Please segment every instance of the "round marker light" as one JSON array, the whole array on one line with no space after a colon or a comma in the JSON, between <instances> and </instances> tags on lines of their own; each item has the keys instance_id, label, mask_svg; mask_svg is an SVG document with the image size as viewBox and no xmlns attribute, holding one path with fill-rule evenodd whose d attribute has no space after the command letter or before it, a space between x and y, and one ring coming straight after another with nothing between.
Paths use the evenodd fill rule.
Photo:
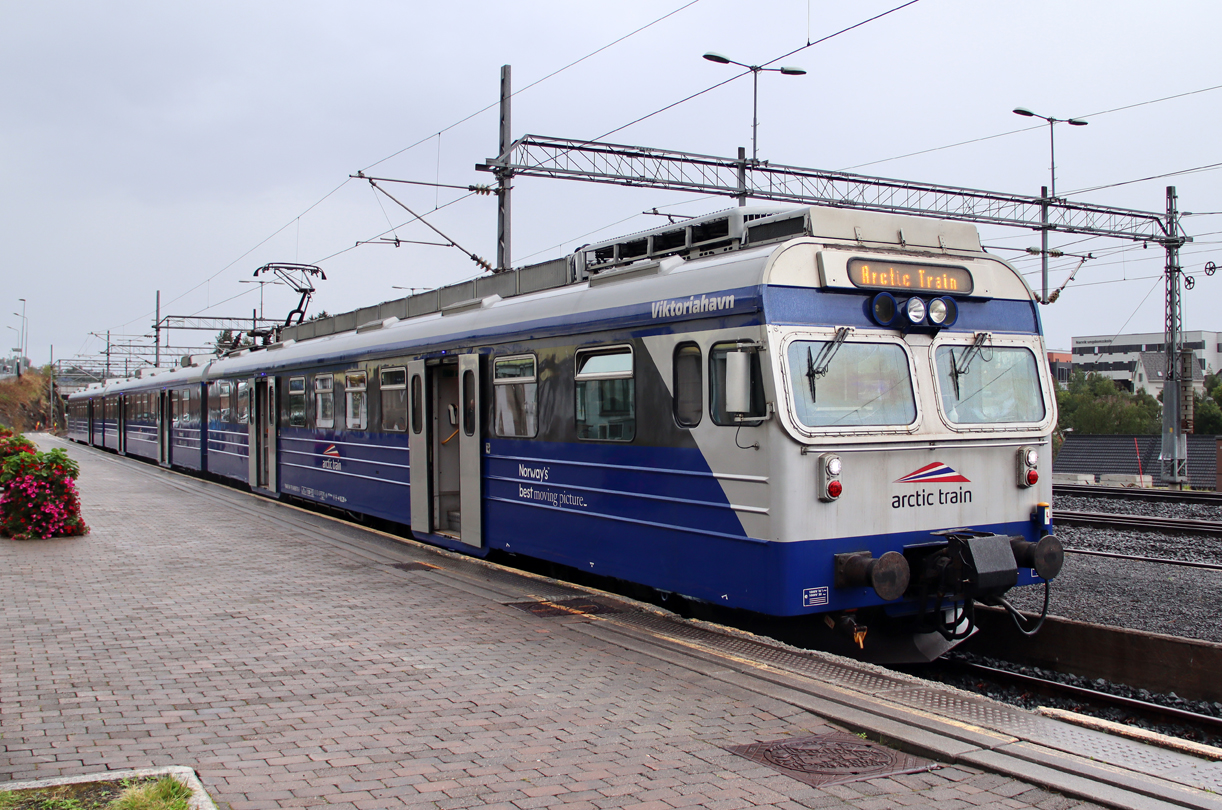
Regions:
<instances>
[{"instance_id":1,"label":"round marker light","mask_svg":"<svg viewBox=\"0 0 1222 810\"><path fill-rule=\"evenodd\" d=\"M948 312L946 302L942 299L934 299L930 301L928 308L928 316L931 323L940 326L945 322Z\"/></svg>"},{"instance_id":2,"label":"round marker light","mask_svg":"<svg viewBox=\"0 0 1222 810\"><path fill-rule=\"evenodd\" d=\"M832 498L838 498L842 493L843 488L841 482L837 480L833 480L827 484L827 493Z\"/></svg>"},{"instance_id":3,"label":"round marker light","mask_svg":"<svg viewBox=\"0 0 1222 810\"><path fill-rule=\"evenodd\" d=\"M1026 480L1029 487L1037 483L1039 478L1038 472L1035 470L1029 470L1026 475Z\"/></svg>"},{"instance_id":4,"label":"round marker light","mask_svg":"<svg viewBox=\"0 0 1222 810\"><path fill-rule=\"evenodd\" d=\"M832 476L840 476L842 469L842 464L841 459L837 457L833 457L828 461L826 466L828 474Z\"/></svg>"},{"instance_id":5,"label":"round marker light","mask_svg":"<svg viewBox=\"0 0 1222 810\"><path fill-rule=\"evenodd\" d=\"M880 292L874 298L872 304L872 314L875 321L882 326L888 326L893 323L898 313L898 308L896 300L890 293L884 292Z\"/></svg>"},{"instance_id":6,"label":"round marker light","mask_svg":"<svg viewBox=\"0 0 1222 810\"><path fill-rule=\"evenodd\" d=\"M924 321L926 314L926 307L924 302L919 298L914 297L907 300L905 307L905 313L910 322L914 324L918 324Z\"/></svg>"},{"instance_id":7,"label":"round marker light","mask_svg":"<svg viewBox=\"0 0 1222 810\"><path fill-rule=\"evenodd\" d=\"M1038 464L1038 452L1032 448L1026 451L1024 459L1025 464L1030 467L1036 467Z\"/></svg>"}]
</instances>

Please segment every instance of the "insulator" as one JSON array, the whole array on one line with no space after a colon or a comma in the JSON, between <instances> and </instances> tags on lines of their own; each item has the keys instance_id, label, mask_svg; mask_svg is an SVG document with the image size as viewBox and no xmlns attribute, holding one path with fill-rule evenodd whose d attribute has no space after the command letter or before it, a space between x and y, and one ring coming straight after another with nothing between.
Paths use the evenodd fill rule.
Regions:
<instances>
[{"instance_id":1,"label":"insulator","mask_svg":"<svg viewBox=\"0 0 1222 810\"><path fill-rule=\"evenodd\" d=\"M478 256L472 254L471 257L474 262L483 269L487 271L491 271L492 269L491 264L487 261Z\"/></svg>"},{"instance_id":2,"label":"insulator","mask_svg":"<svg viewBox=\"0 0 1222 810\"><path fill-rule=\"evenodd\" d=\"M497 192L488 185L482 184L468 186L469 190L481 196L491 195Z\"/></svg>"}]
</instances>

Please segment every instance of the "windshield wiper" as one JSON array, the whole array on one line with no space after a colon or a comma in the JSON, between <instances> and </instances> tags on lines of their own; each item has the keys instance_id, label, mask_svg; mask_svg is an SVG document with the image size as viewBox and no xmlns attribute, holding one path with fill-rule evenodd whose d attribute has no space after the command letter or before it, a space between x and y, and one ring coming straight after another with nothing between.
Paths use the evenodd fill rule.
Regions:
<instances>
[{"instance_id":1,"label":"windshield wiper","mask_svg":"<svg viewBox=\"0 0 1222 810\"><path fill-rule=\"evenodd\" d=\"M808 381L812 402L816 401L816 379L825 376L828 371L831 361L851 331L852 327L839 327L832 341L824 343L818 356L814 356L812 350L808 346L808 368L806 374Z\"/></svg>"},{"instance_id":2,"label":"windshield wiper","mask_svg":"<svg viewBox=\"0 0 1222 810\"><path fill-rule=\"evenodd\" d=\"M950 352L952 362L950 374L954 388L956 400L961 399L960 384L960 377L966 375L972 362L980 353L987 342L991 342L991 333L983 332L976 334L973 344L966 349L960 357L956 359L953 348Z\"/></svg>"}]
</instances>

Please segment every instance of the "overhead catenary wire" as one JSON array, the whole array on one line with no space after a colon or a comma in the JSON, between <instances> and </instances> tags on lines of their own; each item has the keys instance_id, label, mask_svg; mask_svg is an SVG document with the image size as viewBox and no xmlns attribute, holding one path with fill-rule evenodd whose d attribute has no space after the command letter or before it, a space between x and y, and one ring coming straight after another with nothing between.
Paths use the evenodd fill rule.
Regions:
<instances>
[{"instance_id":1,"label":"overhead catenary wire","mask_svg":"<svg viewBox=\"0 0 1222 810\"><path fill-rule=\"evenodd\" d=\"M954 148L1030 131L1044 129L1043 125L1039 124L981 137L886 158L880 159L845 167L842 171L848 171L865 167ZM1073 116L1077 119L1085 119L1113 113L1221 89L1222 85L1214 86L1135 103L1083 115Z\"/></svg>"},{"instance_id":2,"label":"overhead catenary wire","mask_svg":"<svg viewBox=\"0 0 1222 810\"><path fill-rule=\"evenodd\" d=\"M367 180L371 186L414 216L416 220L421 222L471 259L474 263L488 271L492 270L490 263L460 245L405 204L380 186L371 178L362 178Z\"/></svg>"},{"instance_id":3,"label":"overhead catenary wire","mask_svg":"<svg viewBox=\"0 0 1222 810\"><path fill-rule=\"evenodd\" d=\"M699 0L690 0L687 3L626 34L572 62L511 93L512 98L614 46L638 34L701 1ZM472 113L444 128L365 167L360 171L365 172L436 137L482 114L499 106L499 100Z\"/></svg>"},{"instance_id":4,"label":"overhead catenary wire","mask_svg":"<svg viewBox=\"0 0 1222 810\"><path fill-rule=\"evenodd\" d=\"M248 250L204 280L165 302L163 306L175 303L210 282L274 238L295 222L299 224L300 218L316 208L346 185L351 178L348 178ZM702 1L689 0L677 8L557 69L513 93L517 95L534 87L608 49L638 34ZM382 163L454 128L497 106L497 101L461 119L431 135L380 160L367 166L366 170ZM120 329L155 315L152 311L121 324ZM351 247L331 255L338 255L351 249ZM446 206L435 206L435 210Z\"/></svg>"}]
</instances>

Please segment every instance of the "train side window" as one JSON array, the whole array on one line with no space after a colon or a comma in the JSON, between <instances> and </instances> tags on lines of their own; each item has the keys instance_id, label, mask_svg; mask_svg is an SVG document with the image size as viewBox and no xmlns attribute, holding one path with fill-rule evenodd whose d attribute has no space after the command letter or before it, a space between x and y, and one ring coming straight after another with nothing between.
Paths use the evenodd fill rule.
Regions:
<instances>
[{"instance_id":1,"label":"train side window","mask_svg":"<svg viewBox=\"0 0 1222 810\"><path fill-rule=\"evenodd\" d=\"M710 373L710 413L714 423L718 425L739 425L738 419L725 411L726 392L725 388L726 376L726 356L729 352L740 350L739 343L722 343L713 345L709 355ZM751 351L750 366L750 411L742 415L742 419L758 419L765 418L767 414L761 366L758 351Z\"/></svg>"},{"instance_id":2,"label":"train side window","mask_svg":"<svg viewBox=\"0 0 1222 810\"><path fill-rule=\"evenodd\" d=\"M633 363L632 349L628 345L609 348L578 350L576 357L575 381L577 434L579 439L615 441L632 441L635 436L635 413Z\"/></svg>"},{"instance_id":3,"label":"train side window","mask_svg":"<svg viewBox=\"0 0 1222 810\"><path fill-rule=\"evenodd\" d=\"M423 406L422 383L422 376L418 374L412 375L411 392L411 428L413 433L420 434L423 427Z\"/></svg>"},{"instance_id":4,"label":"train side window","mask_svg":"<svg viewBox=\"0 0 1222 810\"><path fill-rule=\"evenodd\" d=\"M208 421L211 423L220 421L220 386L219 382L214 381L207 384L208 416Z\"/></svg>"},{"instance_id":5,"label":"train side window","mask_svg":"<svg viewBox=\"0 0 1222 810\"><path fill-rule=\"evenodd\" d=\"M381 427L385 431L404 432L407 428L406 369L401 367L380 370Z\"/></svg>"},{"instance_id":6,"label":"train side window","mask_svg":"<svg viewBox=\"0 0 1222 810\"><path fill-rule=\"evenodd\" d=\"M537 378L536 359L532 354L511 357L497 358L494 362L493 387L494 393L494 431L498 436L509 437L532 438L537 435Z\"/></svg>"},{"instance_id":7,"label":"train side window","mask_svg":"<svg viewBox=\"0 0 1222 810\"><path fill-rule=\"evenodd\" d=\"M476 418L475 376L474 371L469 369L463 372L461 383L461 397L463 404L463 411L462 424L465 435L470 436L474 435Z\"/></svg>"},{"instance_id":8,"label":"train side window","mask_svg":"<svg viewBox=\"0 0 1222 810\"><path fill-rule=\"evenodd\" d=\"M334 428L334 406L333 375L317 375L313 381L315 397L316 428Z\"/></svg>"},{"instance_id":9,"label":"train side window","mask_svg":"<svg viewBox=\"0 0 1222 810\"><path fill-rule=\"evenodd\" d=\"M238 386L237 421L240 424L248 424L249 420L250 397L249 394L250 387L248 382L241 382Z\"/></svg>"},{"instance_id":10,"label":"train side window","mask_svg":"<svg viewBox=\"0 0 1222 810\"><path fill-rule=\"evenodd\" d=\"M302 427L306 426L306 386L304 377L291 377L288 382L288 399L289 421L290 426Z\"/></svg>"},{"instance_id":11,"label":"train side window","mask_svg":"<svg viewBox=\"0 0 1222 810\"><path fill-rule=\"evenodd\" d=\"M700 347L694 343L683 343L676 347L674 356L673 379L674 401L674 411L676 422L683 427L693 427L699 424L703 411L702 355Z\"/></svg>"},{"instance_id":12,"label":"train side window","mask_svg":"<svg viewBox=\"0 0 1222 810\"><path fill-rule=\"evenodd\" d=\"M232 395L233 385L230 381L222 381L217 383L219 396L219 421L225 423L231 423L233 420Z\"/></svg>"},{"instance_id":13,"label":"train side window","mask_svg":"<svg viewBox=\"0 0 1222 810\"><path fill-rule=\"evenodd\" d=\"M368 422L367 377L365 372L345 374L346 408L346 428L354 430L365 430Z\"/></svg>"}]
</instances>

